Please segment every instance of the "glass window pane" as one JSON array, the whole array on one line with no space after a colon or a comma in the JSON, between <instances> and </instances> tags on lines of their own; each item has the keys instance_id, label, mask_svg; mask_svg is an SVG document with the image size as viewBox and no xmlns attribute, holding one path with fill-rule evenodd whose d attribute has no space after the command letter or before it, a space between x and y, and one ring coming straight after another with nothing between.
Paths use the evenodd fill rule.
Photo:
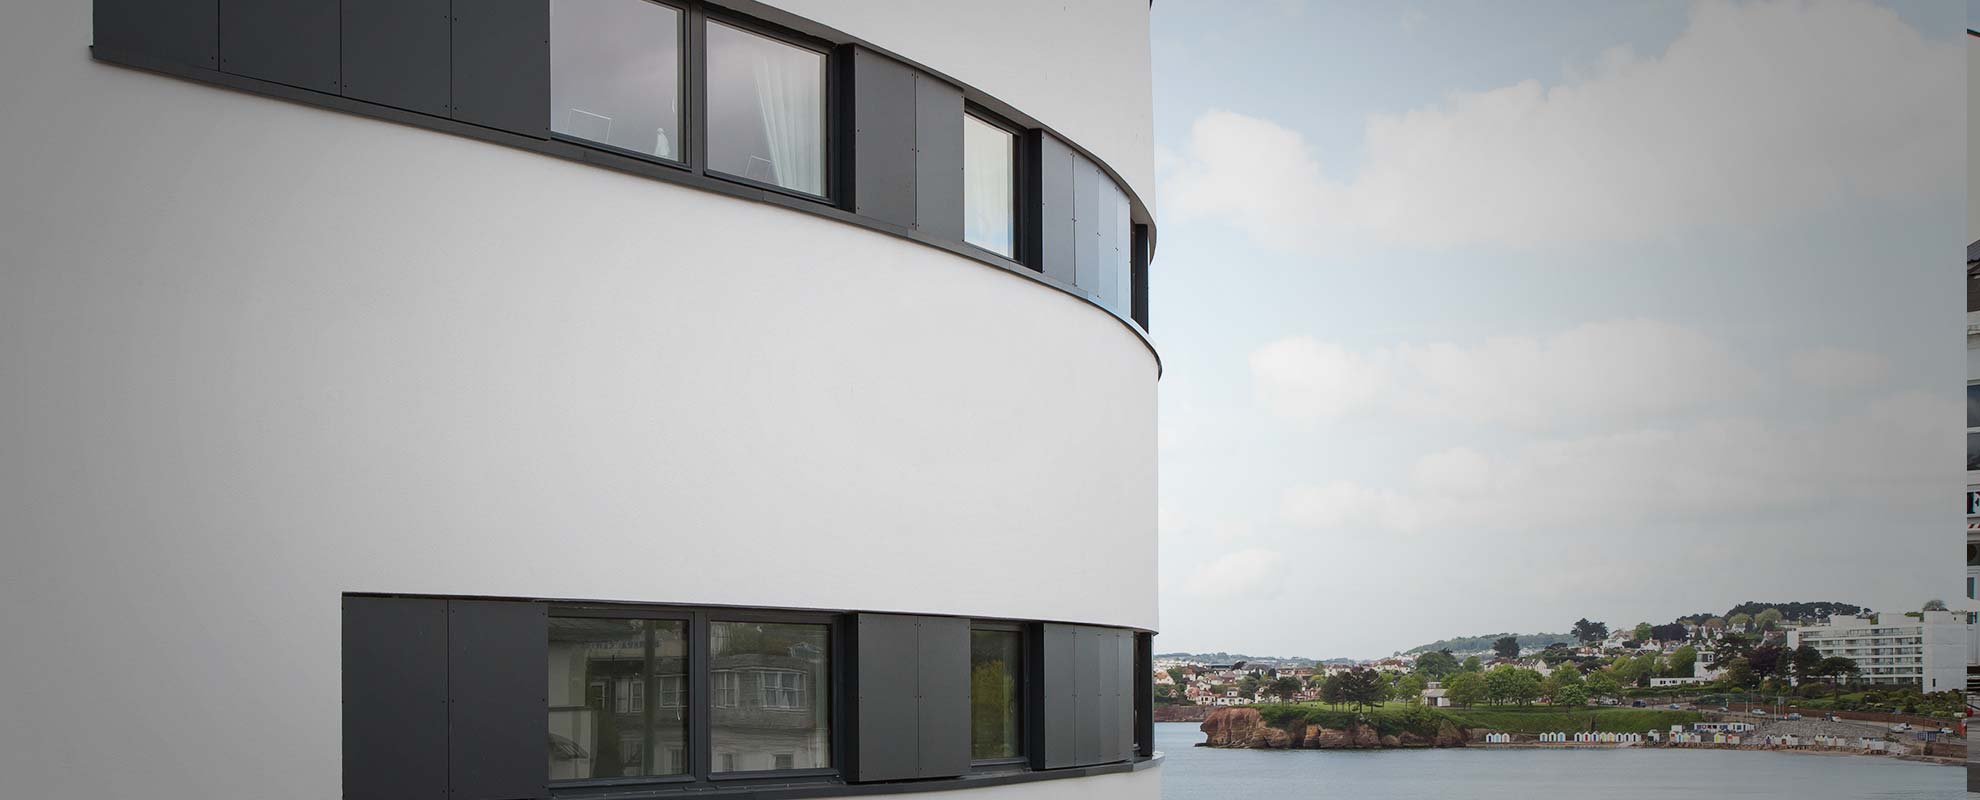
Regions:
<instances>
[{"instance_id":1,"label":"glass window pane","mask_svg":"<svg viewBox=\"0 0 1980 800\"><path fill-rule=\"evenodd\" d=\"M550 6L552 44L551 129L556 132L666 159L681 160L681 13L673 8L642 0L553 0Z\"/></svg>"},{"instance_id":2,"label":"glass window pane","mask_svg":"<svg viewBox=\"0 0 1980 800\"><path fill-rule=\"evenodd\" d=\"M1013 758L1023 755L1020 744L1020 675L1021 642L1019 633L1014 631L972 630L971 636L971 743L973 760Z\"/></svg>"},{"instance_id":3,"label":"glass window pane","mask_svg":"<svg viewBox=\"0 0 1980 800\"><path fill-rule=\"evenodd\" d=\"M1980 384L1972 384L1967 387L1967 428L1980 428Z\"/></svg>"},{"instance_id":4,"label":"glass window pane","mask_svg":"<svg viewBox=\"0 0 1980 800\"><path fill-rule=\"evenodd\" d=\"M710 631L711 702L710 727L714 772L831 767L828 625L745 622L711 622Z\"/></svg>"},{"instance_id":5,"label":"glass window pane","mask_svg":"<svg viewBox=\"0 0 1980 800\"><path fill-rule=\"evenodd\" d=\"M707 61L708 165L710 169L814 195L824 195L824 98L825 55L711 20L706 31Z\"/></svg>"},{"instance_id":6,"label":"glass window pane","mask_svg":"<svg viewBox=\"0 0 1980 800\"><path fill-rule=\"evenodd\" d=\"M964 136L965 220L964 240L968 243L1008 257L1014 257L1014 169L1015 137L1012 133L965 114Z\"/></svg>"},{"instance_id":7,"label":"glass window pane","mask_svg":"<svg viewBox=\"0 0 1980 800\"><path fill-rule=\"evenodd\" d=\"M548 740L550 780L681 774L685 767L686 717L685 713L686 641L684 621L552 617L549 621L548 678Z\"/></svg>"},{"instance_id":8,"label":"glass window pane","mask_svg":"<svg viewBox=\"0 0 1980 800\"><path fill-rule=\"evenodd\" d=\"M1980 470L1980 433L1969 433L1967 440L1968 459L1967 464L1968 471Z\"/></svg>"}]
</instances>

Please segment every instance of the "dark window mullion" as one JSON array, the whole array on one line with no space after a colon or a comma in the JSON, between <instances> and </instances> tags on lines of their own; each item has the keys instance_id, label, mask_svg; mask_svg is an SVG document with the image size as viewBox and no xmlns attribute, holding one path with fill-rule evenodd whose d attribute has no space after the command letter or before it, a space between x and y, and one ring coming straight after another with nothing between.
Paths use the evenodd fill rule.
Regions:
<instances>
[{"instance_id":1,"label":"dark window mullion","mask_svg":"<svg viewBox=\"0 0 1980 800\"><path fill-rule=\"evenodd\" d=\"M688 647L689 708L688 715L689 728L688 747L689 774L698 781L704 782L709 779L712 767L710 726L713 714L712 709L709 664L709 622L707 613L698 611L691 615Z\"/></svg>"},{"instance_id":2,"label":"dark window mullion","mask_svg":"<svg viewBox=\"0 0 1980 800\"><path fill-rule=\"evenodd\" d=\"M689 119L683 125L684 135L688 138L687 155L689 168L697 175L707 175L707 96L705 35L707 19L703 6L697 3L688 6L685 36L685 55L686 67L684 74Z\"/></svg>"}]
</instances>

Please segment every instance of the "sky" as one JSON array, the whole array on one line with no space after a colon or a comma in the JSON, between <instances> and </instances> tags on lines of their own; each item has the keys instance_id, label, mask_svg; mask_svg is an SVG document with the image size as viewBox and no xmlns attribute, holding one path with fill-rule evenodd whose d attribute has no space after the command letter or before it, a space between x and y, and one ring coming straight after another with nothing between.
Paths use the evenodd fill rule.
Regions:
<instances>
[{"instance_id":1,"label":"sky","mask_svg":"<svg viewBox=\"0 0 1980 800\"><path fill-rule=\"evenodd\" d=\"M1242 5L1162 1L1152 11L1158 243L1150 274L1152 335L1160 352L1161 631L1156 650L1369 658L1460 634L1563 632L1580 616L1625 626L1756 601L1829 600L1904 611L1938 597L1965 608L1960 443L1965 195L1965 8L1953 2L1484 3L1258 2Z\"/></svg>"}]
</instances>

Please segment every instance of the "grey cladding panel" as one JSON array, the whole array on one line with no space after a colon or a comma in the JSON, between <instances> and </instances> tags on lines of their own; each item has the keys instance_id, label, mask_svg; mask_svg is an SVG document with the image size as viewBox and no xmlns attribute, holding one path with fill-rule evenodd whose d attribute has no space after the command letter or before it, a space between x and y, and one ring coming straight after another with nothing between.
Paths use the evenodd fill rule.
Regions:
<instances>
[{"instance_id":1,"label":"grey cladding panel","mask_svg":"<svg viewBox=\"0 0 1980 800\"><path fill-rule=\"evenodd\" d=\"M1075 626L1047 624L1042 626L1043 651L1042 655L1043 673L1040 677L1043 687L1042 753L1044 766L1050 768L1073 766L1078 763L1075 740L1078 699L1075 682L1076 676L1074 667L1076 642Z\"/></svg>"},{"instance_id":2,"label":"grey cladding panel","mask_svg":"<svg viewBox=\"0 0 1980 800\"><path fill-rule=\"evenodd\" d=\"M174 63L209 69L219 69L219 39L218 0L95 0L93 4L93 41L96 48L146 56Z\"/></svg>"},{"instance_id":3,"label":"grey cladding panel","mask_svg":"<svg viewBox=\"0 0 1980 800\"><path fill-rule=\"evenodd\" d=\"M544 755L547 690L544 671L547 660L547 607L536 603L449 600L449 764L452 800L514 800L547 796Z\"/></svg>"},{"instance_id":4,"label":"grey cladding panel","mask_svg":"<svg viewBox=\"0 0 1980 800\"><path fill-rule=\"evenodd\" d=\"M1075 284L1076 262L1074 227L1074 167L1076 154L1052 135L1041 133L1037 136L1040 173L1038 183L1040 217L1036 234L1039 238L1040 257L1038 266L1044 274L1068 286Z\"/></svg>"},{"instance_id":5,"label":"grey cladding panel","mask_svg":"<svg viewBox=\"0 0 1980 800\"><path fill-rule=\"evenodd\" d=\"M1075 285L1084 293L1090 296L1095 295L1101 271L1097 252L1100 233L1100 221L1098 217L1100 185L1098 172L1088 160L1075 154L1073 160L1073 227L1075 259Z\"/></svg>"},{"instance_id":6,"label":"grey cladding panel","mask_svg":"<svg viewBox=\"0 0 1980 800\"><path fill-rule=\"evenodd\" d=\"M1116 717L1112 724L1118 735L1118 747L1113 757L1116 761L1133 759L1137 737L1135 727L1135 706L1139 685L1136 680L1138 672L1135 652L1136 635L1128 631L1116 631L1118 652Z\"/></svg>"},{"instance_id":7,"label":"grey cladding panel","mask_svg":"<svg viewBox=\"0 0 1980 800\"><path fill-rule=\"evenodd\" d=\"M1104 760L1102 753L1104 725L1110 712L1104 705L1102 651L1099 630L1081 626L1076 631L1074 670L1077 701L1075 729L1075 762L1084 765L1099 763Z\"/></svg>"},{"instance_id":8,"label":"grey cladding panel","mask_svg":"<svg viewBox=\"0 0 1980 800\"><path fill-rule=\"evenodd\" d=\"M919 665L919 778L960 776L970 771L970 674L970 627L967 619L940 617L925 617L920 620Z\"/></svg>"},{"instance_id":9,"label":"grey cladding panel","mask_svg":"<svg viewBox=\"0 0 1980 800\"><path fill-rule=\"evenodd\" d=\"M855 758L856 772L851 779L858 782L914 778L918 776L919 719L917 709L919 644L917 616L860 614L857 619L855 637L857 671L855 693L858 753Z\"/></svg>"},{"instance_id":10,"label":"grey cladding panel","mask_svg":"<svg viewBox=\"0 0 1980 800\"><path fill-rule=\"evenodd\" d=\"M451 81L452 119L539 138L548 138L549 96L549 34L548 3L543 0L466 0L454 3L451 36Z\"/></svg>"},{"instance_id":11,"label":"grey cladding panel","mask_svg":"<svg viewBox=\"0 0 1980 800\"><path fill-rule=\"evenodd\" d=\"M916 209L915 112L915 75L906 65L863 48L853 48L854 204L856 213L907 228L914 225Z\"/></svg>"},{"instance_id":12,"label":"grey cladding panel","mask_svg":"<svg viewBox=\"0 0 1980 800\"><path fill-rule=\"evenodd\" d=\"M219 18L221 71L331 94L340 92L339 0L221 0Z\"/></svg>"},{"instance_id":13,"label":"grey cladding panel","mask_svg":"<svg viewBox=\"0 0 1980 800\"><path fill-rule=\"evenodd\" d=\"M444 800L448 790L448 648L446 600L349 597L343 599L342 642L342 737L343 797L347 800Z\"/></svg>"},{"instance_id":14,"label":"grey cladding panel","mask_svg":"<svg viewBox=\"0 0 1980 800\"><path fill-rule=\"evenodd\" d=\"M964 212L963 97L959 89L938 79L918 74L915 81L917 205L916 214L919 230L948 241L962 241Z\"/></svg>"},{"instance_id":15,"label":"grey cladding panel","mask_svg":"<svg viewBox=\"0 0 1980 800\"><path fill-rule=\"evenodd\" d=\"M346 97L443 117L448 115L450 91L450 0L342 0L342 94Z\"/></svg>"},{"instance_id":16,"label":"grey cladding panel","mask_svg":"<svg viewBox=\"0 0 1980 800\"><path fill-rule=\"evenodd\" d=\"M1123 738L1127 731L1118 724L1123 697L1121 679L1124 675L1120 650L1122 634L1119 630L1096 629L1094 640L1099 662L1098 679L1093 693L1099 710L1095 725L1098 744L1095 763L1119 760L1124 749Z\"/></svg>"}]
</instances>

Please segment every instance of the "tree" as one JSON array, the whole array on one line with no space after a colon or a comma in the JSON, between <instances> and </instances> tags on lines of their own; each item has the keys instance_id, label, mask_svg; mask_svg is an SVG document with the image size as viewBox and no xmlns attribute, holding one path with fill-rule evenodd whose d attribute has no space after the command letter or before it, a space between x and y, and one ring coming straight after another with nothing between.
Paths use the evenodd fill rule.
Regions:
<instances>
[{"instance_id":1,"label":"tree","mask_svg":"<svg viewBox=\"0 0 1980 800\"><path fill-rule=\"evenodd\" d=\"M1466 671L1454 674L1445 682L1446 696L1452 703L1460 706L1469 707L1485 699L1485 680L1479 673Z\"/></svg>"},{"instance_id":2,"label":"tree","mask_svg":"<svg viewBox=\"0 0 1980 800\"><path fill-rule=\"evenodd\" d=\"M1458 661L1448 649L1426 653L1419 656L1416 662L1417 669L1433 680L1439 680L1445 676L1457 671L1460 667Z\"/></svg>"},{"instance_id":3,"label":"tree","mask_svg":"<svg viewBox=\"0 0 1980 800\"><path fill-rule=\"evenodd\" d=\"M1652 627L1651 639L1657 641L1679 641L1688 638L1688 634L1685 625L1677 622Z\"/></svg>"},{"instance_id":4,"label":"tree","mask_svg":"<svg viewBox=\"0 0 1980 800\"><path fill-rule=\"evenodd\" d=\"M1750 664L1745 657L1734 657L1723 662L1724 680L1730 687L1739 688L1745 688L1753 685L1754 677Z\"/></svg>"},{"instance_id":5,"label":"tree","mask_svg":"<svg viewBox=\"0 0 1980 800\"><path fill-rule=\"evenodd\" d=\"M1745 635L1737 633L1726 633L1719 641L1716 649L1722 659L1729 657L1743 657L1752 651L1752 642Z\"/></svg>"},{"instance_id":6,"label":"tree","mask_svg":"<svg viewBox=\"0 0 1980 800\"><path fill-rule=\"evenodd\" d=\"M1653 626L1646 622L1640 622L1633 628L1633 635L1634 639L1640 642L1646 642L1652 640L1653 630Z\"/></svg>"},{"instance_id":7,"label":"tree","mask_svg":"<svg viewBox=\"0 0 1980 800\"><path fill-rule=\"evenodd\" d=\"M1743 630L1747 629L1751 626L1753 619L1751 615L1744 613L1735 613L1727 618L1727 622L1734 627Z\"/></svg>"},{"instance_id":8,"label":"tree","mask_svg":"<svg viewBox=\"0 0 1980 800\"><path fill-rule=\"evenodd\" d=\"M1786 675L1792 660L1779 645L1765 644L1751 650L1746 657L1755 675L1765 678Z\"/></svg>"},{"instance_id":9,"label":"tree","mask_svg":"<svg viewBox=\"0 0 1980 800\"><path fill-rule=\"evenodd\" d=\"M1469 656L1462 662L1461 669L1463 672L1474 673L1482 672L1482 663L1478 657L1474 656Z\"/></svg>"},{"instance_id":10,"label":"tree","mask_svg":"<svg viewBox=\"0 0 1980 800\"><path fill-rule=\"evenodd\" d=\"M1272 679L1269 691L1283 700L1292 700L1302 688L1300 682L1297 678L1289 676L1283 676Z\"/></svg>"},{"instance_id":11,"label":"tree","mask_svg":"<svg viewBox=\"0 0 1980 800\"><path fill-rule=\"evenodd\" d=\"M1671 677L1693 677L1697 654L1696 648L1688 644L1678 648L1671 654L1668 665L1668 672Z\"/></svg>"},{"instance_id":12,"label":"tree","mask_svg":"<svg viewBox=\"0 0 1980 800\"><path fill-rule=\"evenodd\" d=\"M1165 671L1169 676L1178 686L1187 683L1187 673L1179 667L1172 667Z\"/></svg>"},{"instance_id":13,"label":"tree","mask_svg":"<svg viewBox=\"0 0 1980 800\"><path fill-rule=\"evenodd\" d=\"M1607 698L1619 696L1622 690L1622 683L1611 667L1595 671L1586 677L1585 688L1591 697Z\"/></svg>"},{"instance_id":14,"label":"tree","mask_svg":"<svg viewBox=\"0 0 1980 800\"><path fill-rule=\"evenodd\" d=\"M1572 630L1573 635L1583 644L1592 645L1598 643L1607 638L1609 633L1606 623L1590 621L1586 618L1581 618L1575 623Z\"/></svg>"},{"instance_id":15,"label":"tree","mask_svg":"<svg viewBox=\"0 0 1980 800\"><path fill-rule=\"evenodd\" d=\"M1427 686L1428 679L1422 672L1414 672L1400 678L1395 685L1394 692L1397 699L1413 703L1420 701L1421 695Z\"/></svg>"},{"instance_id":16,"label":"tree","mask_svg":"<svg viewBox=\"0 0 1980 800\"><path fill-rule=\"evenodd\" d=\"M1562 686L1549 695L1550 702L1557 706L1579 706L1586 705L1589 699L1589 692L1586 687L1579 685Z\"/></svg>"},{"instance_id":17,"label":"tree","mask_svg":"<svg viewBox=\"0 0 1980 800\"><path fill-rule=\"evenodd\" d=\"M1248 674L1240 679L1238 683L1238 689L1241 695L1248 699L1255 697L1260 686L1261 682L1257 676Z\"/></svg>"},{"instance_id":18,"label":"tree","mask_svg":"<svg viewBox=\"0 0 1980 800\"><path fill-rule=\"evenodd\" d=\"M1358 708L1379 705L1388 696L1388 684L1381 674L1373 670L1357 668L1339 675L1341 702L1352 704Z\"/></svg>"},{"instance_id":19,"label":"tree","mask_svg":"<svg viewBox=\"0 0 1980 800\"><path fill-rule=\"evenodd\" d=\"M1795 676L1798 680L1807 681L1818 676L1817 670L1823 658L1818 650L1805 643L1798 646L1792 653L1791 659Z\"/></svg>"},{"instance_id":20,"label":"tree","mask_svg":"<svg viewBox=\"0 0 1980 800\"><path fill-rule=\"evenodd\" d=\"M1321 700L1331 706L1337 707L1346 702L1345 684L1344 673L1334 673L1327 676L1322 683L1320 695Z\"/></svg>"},{"instance_id":21,"label":"tree","mask_svg":"<svg viewBox=\"0 0 1980 800\"><path fill-rule=\"evenodd\" d=\"M1782 612L1777 608L1770 607L1761 611L1753 617L1753 623L1764 631L1773 630L1783 618Z\"/></svg>"},{"instance_id":22,"label":"tree","mask_svg":"<svg viewBox=\"0 0 1980 800\"><path fill-rule=\"evenodd\" d=\"M1521 648L1515 636L1505 636L1497 639L1493 645L1493 652L1502 658L1515 658L1519 655Z\"/></svg>"},{"instance_id":23,"label":"tree","mask_svg":"<svg viewBox=\"0 0 1980 800\"><path fill-rule=\"evenodd\" d=\"M1172 704L1176 702L1178 698L1176 687L1172 685L1161 684L1153 686L1152 694L1153 698L1153 702L1160 704Z\"/></svg>"},{"instance_id":24,"label":"tree","mask_svg":"<svg viewBox=\"0 0 1980 800\"><path fill-rule=\"evenodd\" d=\"M1926 611L1942 611L1947 610L1946 602L1941 599L1934 598L1929 600L1923 605L1922 609Z\"/></svg>"},{"instance_id":25,"label":"tree","mask_svg":"<svg viewBox=\"0 0 1980 800\"><path fill-rule=\"evenodd\" d=\"M1857 664L1851 659L1840 657L1828 657L1821 659L1816 668L1816 674L1847 682L1853 679L1860 672Z\"/></svg>"}]
</instances>

